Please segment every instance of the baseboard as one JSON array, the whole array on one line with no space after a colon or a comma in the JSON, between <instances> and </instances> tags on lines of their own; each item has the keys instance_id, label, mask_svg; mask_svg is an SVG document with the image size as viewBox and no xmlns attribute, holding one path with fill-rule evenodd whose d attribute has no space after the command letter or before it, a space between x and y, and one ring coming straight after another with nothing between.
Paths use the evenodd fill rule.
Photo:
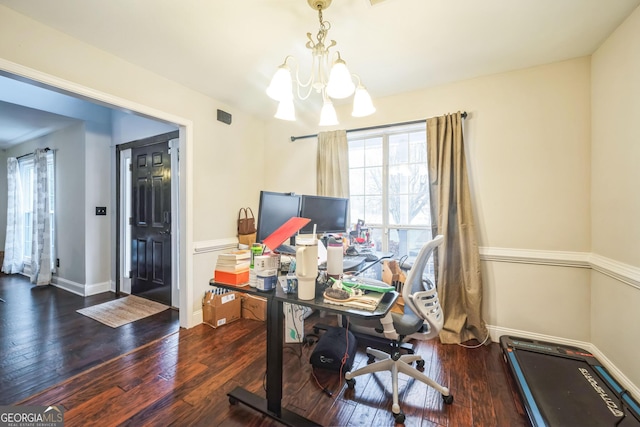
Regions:
<instances>
[{"instance_id":1,"label":"baseboard","mask_svg":"<svg viewBox=\"0 0 640 427\"><path fill-rule=\"evenodd\" d=\"M492 342L499 342L499 338L504 335L516 336L517 337L565 345L582 348L592 353L623 388L627 390L635 399L640 400L640 389L631 381L625 376L623 372L614 365L596 346L591 343L568 339L559 337L500 327L487 325Z\"/></svg>"},{"instance_id":2,"label":"baseboard","mask_svg":"<svg viewBox=\"0 0 640 427\"><path fill-rule=\"evenodd\" d=\"M75 282L62 278L54 276L52 279L52 285L70 292L84 297L101 293L106 292L112 291L111 286L111 282L109 281L101 283L91 284L86 285Z\"/></svg>"},{"instance_id":3,"label":"baseboard","mask_svg":"<svg viewBox=\"0 0 640 427\"><path fill-rule=\"evenodd\" d=\"M93 284L89 284L85 285L85 296L88 296L106 292L111 292L111 283L112 282L109 281L100 283Z\"/></svg>"},{"instance_id":4,"label":"baseboard","mask_svg":"<svg viewBox=\"0 0 640 427\"><path fill-rule=\"evenodd\" d=\"M57 287L63 289L67 291L84 297L85 296L85 285L78 283L62 278L53 276L52 280L52 284Z\"/></svg>"},{"instance_id":5,"label":"baseboard","mask_svg":"<svg viewBox=\"0 0 640 427\"><path fill-rule=\"evenodd\" d=\"M203 323L203 313L202 309L199 309L192 313L192 325L195 326L200 324Z\"/></svg>"}]
</instances>

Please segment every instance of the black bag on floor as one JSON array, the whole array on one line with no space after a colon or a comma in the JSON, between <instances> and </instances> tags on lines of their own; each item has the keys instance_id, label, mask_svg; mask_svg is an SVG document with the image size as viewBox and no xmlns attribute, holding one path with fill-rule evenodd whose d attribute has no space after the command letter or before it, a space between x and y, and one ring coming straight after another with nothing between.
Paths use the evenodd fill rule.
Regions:
<instances>
[{"instance_id":1,"label":"black bag on floor","mask_svg":"<svg viewBox=\"0 0 640 427\"><path fill-rule=\"evenodd\" d=\"M357 347L357 342L355 337L351 332L344 328L340 327L331 327L321 336L317 343L315 348L310 357L310 363L315 367L332 371L339 372L342 368L342 374L351 370ZM345 363L342 365L343 358L345 358Z\"/></svg>"}]
</instances>

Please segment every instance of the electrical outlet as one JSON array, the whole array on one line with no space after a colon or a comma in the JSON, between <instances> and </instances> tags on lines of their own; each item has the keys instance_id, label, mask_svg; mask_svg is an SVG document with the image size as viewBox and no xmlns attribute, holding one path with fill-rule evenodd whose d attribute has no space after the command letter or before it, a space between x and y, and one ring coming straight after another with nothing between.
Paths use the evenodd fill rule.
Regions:
<instances>
[{"instance_id":1,"label":"electrical outlet","mask_svg":"<svg viewBox=\"0 0 640 427\"><path fill-rule=\"evenodd\" d=\"M107 208L105 207L96 207L96 215L106 215Z\"/></svg>"},{"instance_id":2,"label":"electrical outlet","mask_svg":"<svg viewBox=\"0 0 640 427\"><path fill-rule=\"evenodd\" d=\"M58 267L60 267L60 262L59 258L56 258L56 267L60 268Z\"/></svg>"}]
</instances>

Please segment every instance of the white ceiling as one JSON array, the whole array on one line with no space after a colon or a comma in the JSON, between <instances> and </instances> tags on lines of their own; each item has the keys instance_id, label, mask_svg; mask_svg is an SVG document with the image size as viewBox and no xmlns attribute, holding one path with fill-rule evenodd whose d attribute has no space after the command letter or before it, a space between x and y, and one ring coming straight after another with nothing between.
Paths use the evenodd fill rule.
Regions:
<instances>
[{"instance_id":1,"label":"white ceiling","mask_svg":"<svg viewBox=\"0 0 640 427\"><path fill-rule=\"evenodd\" d=\"M43 136L75 123L80 122L78 120L40 110L0 101L0 149L5 149L13 145Z\"/></svg>"},{"instance_id":2,"label":"white ceiling","mask_svg":"<svg viewBox=\"0 0 640 427\"><path fill-rule=\"evenodd\" d=\"M591 54L639 4L640 0L380 0L333 0L333 4L323 13L332 26L328 38L338 41L337 47L353 73L359 74L374 99L445 83L579 57ZM265 95L265 88L276 68L290 53L306 65L311 57L304 46L307 32L318 33L318 16L303 0L0 0L1 4L81 40L232 106L266 118L274 115L276 104ZM303 78L309 74L302 68Z\"/></svg>"}]
</instances>

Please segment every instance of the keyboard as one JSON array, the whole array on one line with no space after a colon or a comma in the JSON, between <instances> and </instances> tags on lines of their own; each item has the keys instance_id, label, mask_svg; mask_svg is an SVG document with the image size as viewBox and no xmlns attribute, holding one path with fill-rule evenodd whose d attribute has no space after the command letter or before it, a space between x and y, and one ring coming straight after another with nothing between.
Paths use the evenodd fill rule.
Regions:
<instances>
[{"instance_id":1,"label":"keyboard","mask_svg":"<svg viewBox=\"0 0 640 427\"><path fill-rule=\"evenodd\" d=\"M364 262L365 262L366 258L365 256L359 255L357 256L344 256L343 261L343 271L349 271L354 270Z\"/></svg>"},{"instance_id":2,"label":"keyboard","mask_svg":"<svg viewBox=\"0 0 640 427\"><path fill-rule=\"evenodd\" d=\"M283 244L276 248L274 252L282 254L291 255L296 255L296 248L291 245Z\"/></svg>"}]
</instances>

